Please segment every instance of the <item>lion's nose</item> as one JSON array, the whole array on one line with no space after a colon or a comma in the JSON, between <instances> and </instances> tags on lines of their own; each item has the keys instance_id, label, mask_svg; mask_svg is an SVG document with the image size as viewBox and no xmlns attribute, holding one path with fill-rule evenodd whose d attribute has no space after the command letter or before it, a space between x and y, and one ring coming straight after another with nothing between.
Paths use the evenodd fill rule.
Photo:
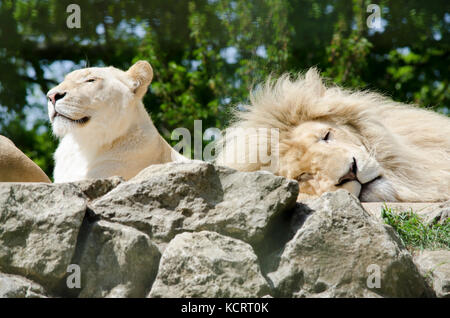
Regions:
<instances>
[{"instance_id":1,"label":"lion's nose","mask_svg":"<svg viewBox=\"0 0 450 318\"><path fill-rule=\"evenodd\" d=\"M338 184L336 185L341 185L347 182L357 180L357 165L356 160L353 156L353 160L351 164L348 172L338 180Z\"/></svg>"},{"instance_id":2,"label":"lion's nose","mask_svg":"<svg viewBox=\"0 0 450 318\"><path fill-rule=\"evenodd\" d=\"M64 98L64 97L66 94L66 92L62 93L57 92L57 93L52 94L48 94L47 96L50 101L51 101L53 105L55 105L57 100Z\"/></svg>"}]
</instances>

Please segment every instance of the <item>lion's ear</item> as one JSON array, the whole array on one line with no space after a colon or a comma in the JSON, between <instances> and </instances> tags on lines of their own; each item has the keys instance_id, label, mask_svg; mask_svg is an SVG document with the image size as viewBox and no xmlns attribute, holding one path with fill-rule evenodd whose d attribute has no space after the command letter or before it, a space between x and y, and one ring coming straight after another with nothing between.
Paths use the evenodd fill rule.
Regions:
<instances>
[{"instance_id":1,"label":"lion's ear","mask_svg":"<svg viewBox=\"0 0 450 318\"><path fill-rule=\"evenodd\" d=\"M308 88L318 96L322 96L325 94L326 88L323 82L319 72L315 67L313 67L309 69L305 75L305 81Z\"/></svg>"},{"instance_id":2,"label":"lion's ear","mask_svg":"<svg viewBox=\"0 0 450 318\"><path fill-rule=\"evenodd\" d=\"M153 71L151 65L146 61L140 60L130 67L126 73L130 76L133 81L133 90L138 98L142 98L145 94L150 83L151 83L153 76Z\"/></svg>"}]
</instances>

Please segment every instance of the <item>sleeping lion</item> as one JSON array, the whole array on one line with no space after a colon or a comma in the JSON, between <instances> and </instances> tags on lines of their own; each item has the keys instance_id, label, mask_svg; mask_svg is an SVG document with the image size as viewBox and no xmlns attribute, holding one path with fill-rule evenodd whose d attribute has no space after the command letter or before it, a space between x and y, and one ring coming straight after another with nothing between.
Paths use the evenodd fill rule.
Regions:
<instances>
[{"instance_id":1,"label":"sleeping lion","mask_svg":"<svg viewBox=\"0 0 450 318\"><path fill-rule=\"evenodd\" d=\"M243 111L236 111L235 122L227 131L217 163L245 171L255 171L264 167L258 158L251 162L249 150L252 146L262 147L266 145L268 152L276 153L277 164L268 170L278 175L297 180L300 192L299 199L320 195L325 192L345 189L363 201L416 202L450 200L450 119L434 112L399 103L375 93L345 90L338 87L326 87L315 68L311 68L305 75L293 80L287 74L275 81L270 80L251 93L250 102ZM269 141L271 134L260 134L256 128L276 129L278 141L276 145ZM238 136L245 137L244 143L232 142ZM238 160L237 153L243 154L244 160Z\"/></svg>"},{"instance_id":2,"label":"sleeping lion","mask_svg":"<svg viewBox=\"0 0 450 318\"><path fill-rule=\"evenodd\" d=\"M61 138L60 142L54 156L55 161L54 182L66 182L97 178L104 178L116 175L128 180L149 165L175 161L183 161L188 160L169 146L169 145L159 134L143 105L142 100L153 77L153 71L149 63L145 61L139 61L125 71L112 67L94 67L73 71L65 77L64 81L48 92L48 112L54 134Z\"/></svg>"}]
</instances>

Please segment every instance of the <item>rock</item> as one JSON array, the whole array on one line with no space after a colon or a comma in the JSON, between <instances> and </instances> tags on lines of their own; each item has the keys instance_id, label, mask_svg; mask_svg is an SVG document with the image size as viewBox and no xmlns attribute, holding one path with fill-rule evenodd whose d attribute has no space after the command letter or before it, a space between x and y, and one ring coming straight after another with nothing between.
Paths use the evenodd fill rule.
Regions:
<instances>
[{"instance_id":1,"label":"rock","mask_svg":"<svg viewBox=\"0 0 450 318\"><path fill-rule=\"evenodd\" d=\"M382 218L382 211L385 206L393 212L395 213L408 212L412 211L416 214L427 224L438 222L443 223L449 217L450 213L450 201L445 202L436 203L426 202L362 202L362 206L363 206L365 210L377 218L381 220Z\"/></svg>"},{"instance_id":2,"label":"rock","mask_svg":"<svg viewBox=\"0 0 450 318\"><path fill-rule=\"evenodd\" d=\"M160 258L160 254L157 247L152 243L147 235L130 227L105 221L98 221L87 225L80 242L80 250L74 263L79 264L81 272L81 289L78 297L145 297L155 279Z\"/></svg>"},{"instance_id":3,"label":"rock","mask_svg":"<svg viewBox=\"0 0 450 318\"><path fill-rule=\"evenodd\" d=\"M85 180L73 182L73 184L80 188L83 193L91 200L96 199L104 195L116 187L125 180L118 176L108 178L89 180Z\"/></svg>"},{"instance_id":4,"label":"rock","mask_svg":"<svg viewBox=\"0 0 450 318\"><path fill-rule=\"evenodd\" d=\"M259 270L257 257L253 252L251 246L239 240L230 238L213 232L204 231L195 233L185 233L177 235L168 245L161 259L160 268L155 282L148 297L260 297L268 294L269 286Z\"/></svg>"},{"instance_id":5,"label":"rock","mask_svg":"<svg viewBox=\"0 0 450 318\"><path fill-rule=\"evenodd\" d=\"M46 293L43 287L34 282L27 279L19 276L0 273L0 298L47 298Z\"/></svg>"},{"instance_id":6,"label":"rock","mask_svg":"<svg viewBox=\"0 0 450 318\"><path fill-rule=\"evenodd\" d=\"M450 201L446 201L446 202L439 203L426 208L422 211L421 215L423 219L426 224L431 224L436 223L443 224L447 221L450 216Z\"/></svg>"},{"instance_id":7,"label":"rock","mask_svg":"<svg viewBox=\"0 0 450 318\"><path fill-rule=\"evenodd\" d=\"M145 232L157 243L167 243L176 235L185 231L199 231L204 230L215 231L244 241L254 245L261 243L266 235L270 223L284 211L294 206L298 192L297 182L267 173L257 172L245 173L203 162L189 162L187 163L171 163L163 165L153 165L145 169L129 182L123 183L98 200L92 205L92 209L104 219L128 225Z\"/></svg>"},{"instance_id":8,"label":"rock","mask_svg":"<svg viewBox=\"0 0 450 318\"><path fill-rule=\"evenodd\" d=\"M433 251L425 250L420 253L413 258L418 267L422 275L428 280L430 284L433 288L435 292L437 297L444 298L450 298L450 250L439 250Z\"/></svg>"},{"instance_id":9,"label":"rock","mask_svg":"<svg viewBox=\"0 0 450 318\"><path fill-rule=\"evenodd\" d=\"M346 191L338 191L297 203L298 183L266 172L241 172L203 162L188 162L149 166L130 181L114 178L55 184L33 183L0 183L0 297L415 297L428 296L449 297L449 267L449 251L424 252L412 258L393 229L363 209L358 200ZM445 222L449 202L424 206L419 216L429 215L429 222ZM80 287L71 286L79 271Z\"/></svg>"},{"instance_id":10,"label":"rock","mask_svg":"<svg viewBox=\"0 0 450 318\"><path fill-rule=\"evenodd\" d=\"M282 217L278 218L275 222L273 222L262 244L255 248L255 251L259 258L261 268L264 273L268 273L276 270L282 253L286 244L292 239L298 230L313 211L305 203L297 202L295 206L290 210L283 213Z\"/></svg>"},{"instance_id":11,"label":"rock","mask_svg":"<svg viewBox=\"0 0 450 318\"><path fill-rule=\"evenodd\" d=\"M383 224L365 211L358 200L349 193L343 190L332 193L327 193L308 205L313 210L302 224L291 241L287 243L282 254L277 270L267 275L272 281L276 291L274 296L289 297L402 297L417 297L428 295L427 285L419 273L413 262L410 254L402 245L392 227ZM380 275L379 286L373 276L378 270Z\"/></svg>"},{"instance_id":12,"label":"rock","mask_svg":"<svg viewBox=\"0 0 450 318\"><path fill-rule=\"evenodd\" d=\"M86 200L84 194L76 187L70 184L8 183L0 183L0 271L5 273L22 275L37 282L46 288L53 290L66 273L67 267L71 262L76 246L78 233L86 211Z\"/></svg>"}]
</instances>

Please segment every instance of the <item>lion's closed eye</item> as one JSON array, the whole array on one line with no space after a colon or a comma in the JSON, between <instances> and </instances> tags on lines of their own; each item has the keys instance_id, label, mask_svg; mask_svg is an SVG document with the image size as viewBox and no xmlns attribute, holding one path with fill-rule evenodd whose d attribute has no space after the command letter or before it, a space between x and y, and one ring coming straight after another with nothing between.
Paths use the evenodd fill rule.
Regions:
<instances>
[{"instance_id":1,"label":"lion's closed eye","mask_svg":"<svg viewBox=\"0 0 450 318\"><path fill-rule=\"evenodd\" d=\"M313 177L313 175L309 173L301 173L300 175L295 178L298 182L305 182L311 180Z\"/></svg>"},{"instance_id":2,"label":"lion's closed eye","mask_svg":"<svg viewBox=\"0 0 450 318\"><path fill-rule=\"evenodd\" d=\"M325 141L329 141L330 137L330 133L332 132L328 131L327 132L324 136L323 138L322 136L322 140Z\"/></svg>"}]
</instances>

